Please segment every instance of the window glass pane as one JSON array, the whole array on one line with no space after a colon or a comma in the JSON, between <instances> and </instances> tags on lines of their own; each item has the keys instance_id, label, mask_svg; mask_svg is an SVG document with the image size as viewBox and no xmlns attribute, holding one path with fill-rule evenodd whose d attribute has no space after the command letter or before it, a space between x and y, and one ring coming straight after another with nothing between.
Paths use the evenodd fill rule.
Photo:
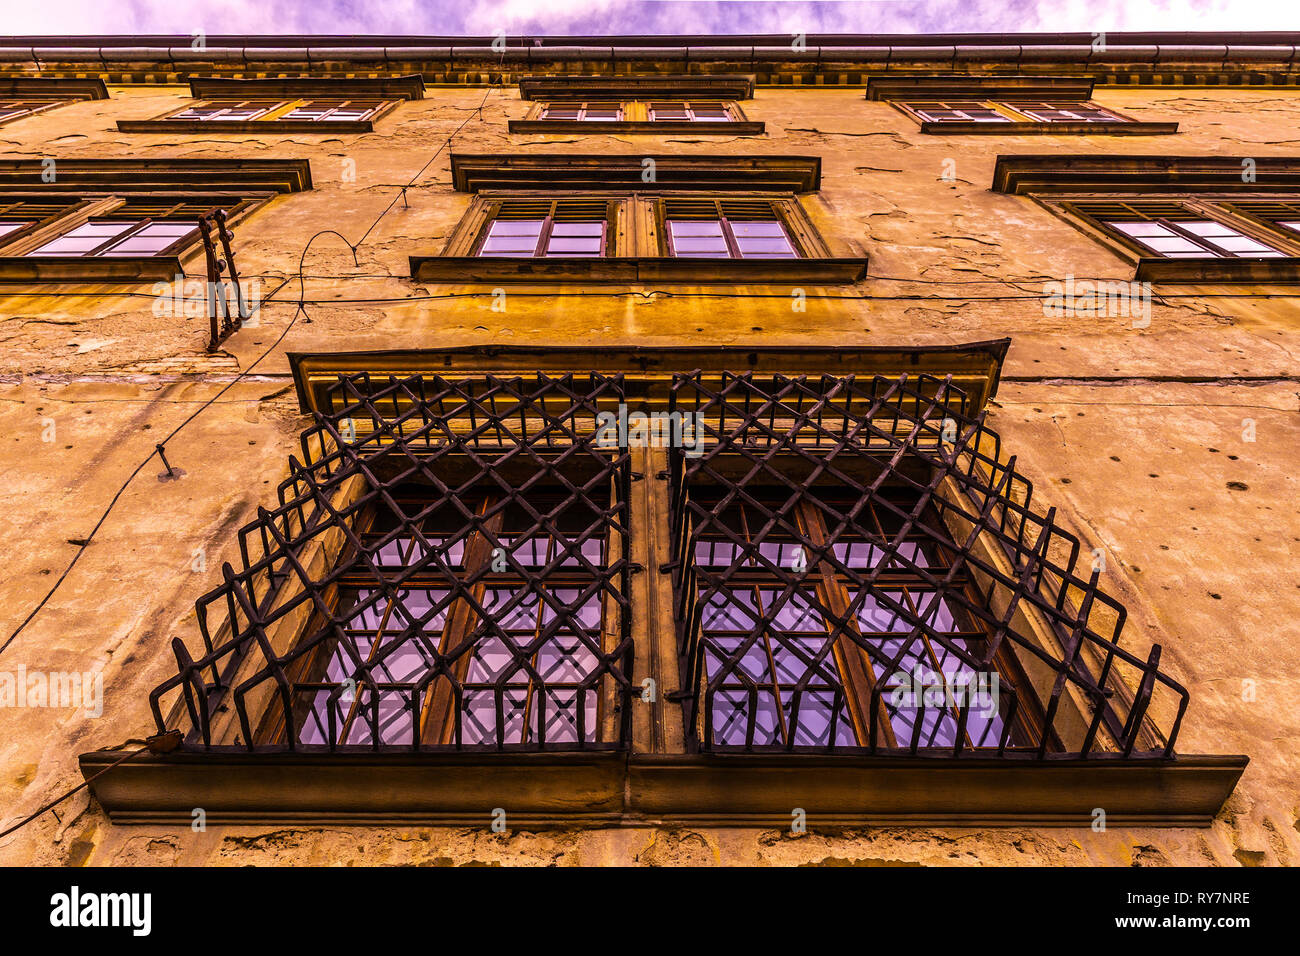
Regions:
<instances>
[{"instance_id":1,"label":"window glass pane","mask_svg":"<svg viewBox=\"0 0 1300 956\"><path fill-rule=\"evenodd\" d=\"M603 222L557 222L553 224L551 232L552 236L599 236L603 234Z\"/></svg>"},{"instance_id":2,"label":"window glass pane","mask_svg":"<svg viewBox=\"0 0 1300 956\"><path fill-rule=\"evenodd\" d=\"M490 227L488 236L479 252L479 256L533 256L536 252L538 242L545 220L495 220Z\"/></svg>"},{"instance_id":3,"label":"window glass pane","mask_svg":"<svg viewBox=\"0 0 1300 956\"><path fill-rule=\"evenodd\" d=\"M156 254L197 230L197 224L192 222L183 222L172 221L152 223L100 254L106 256L139 256Z\"/></svg>"},{"instance_id":4,"label":"window glass pane","mask_svg":"<svg viewBox=\"0 0 1300 956\"><path fill-rule=\"evenodd\" d=\"M668 224L674 237L705 236L722 236L723 232L720 220L692 221L670 220Z\"/></svg>"},{"instance_id":5,"label":"window glass pane","mask_svg":"<svg viewBox=\"0 0 1300 956\"><path fill-rule=\"evenodd\" d=\"M1107 223L1127 235L1136 238L1171 235L1170 230L1160 224L1151 222L1119 222L1114 221Z\"/></svg>"},{"instance_id":6,"label":"window glass pane","mask_svg":"<svg viewBox=\"0 0 1300 956\"><path fill-rule=\"evenodd\" d=\"M1189 239L1158 223L1137 223L1112 221L1107 224L1119 231L1134 238L1151 250L1165 256L1177 258L1185 258L1198 256L1217 257L1216 253L1210 249L1201 246ZM1179 225L1186 226L1186 222Z\"/></svg>"},{"instance_id":7,"label":"window glass pane","mask_svg":"<svg viewBox=\"0 0 1300 956\"><path fill-rule=\"evenodd\" d=\"M0 238L24 227L30 223L19 221L0 221Z\"/></svg>"},{"instance_id":8,"label":"window glass pane","mask_svg":"<svg viewBox=\"0 0 1300 956\"><path fill-rule=\"evenodd\" d=\"M722 224L719 220L699 221L687 221L669 220L667 224L672 242L671 247L673 254L678 257L729 257L730 253L723 233Z\"/></svg>"},{"instance_id":9,"label":"window glass pane","mask_svg":"<svg viewBox=\"0 0 1300 956\"><path fill-rule=\"evenodd\" d=\"M135 225L135 222L97 220L74 227L61 235L29 253L30 256L77 256L86 254L115 236Z\"/></svg>"},{"instance_id":10,"label":"window glass pane","mask_svg":"<svg viewBox=\"0 0 1300 956\"><path fill-rule=\"evenodd\" d=\"M741 255L746 258L794 258L798 255L779 222L766 221L758 222L729 222Z\"/></svg>"}]
</instances>

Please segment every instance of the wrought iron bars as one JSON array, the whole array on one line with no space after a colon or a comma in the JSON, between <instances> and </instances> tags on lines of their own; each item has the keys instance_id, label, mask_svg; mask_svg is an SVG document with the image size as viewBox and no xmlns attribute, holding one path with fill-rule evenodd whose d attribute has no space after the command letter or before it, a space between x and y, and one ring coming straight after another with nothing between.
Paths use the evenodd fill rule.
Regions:
<instances>
[{"instance_id":1,"label":"wrought iron bars","mask_svg":"<svg viewBox=\"0 0 1300 956\"><path fill-rule=\"evenodd\" d=\"M1080 541L1031 507L1032 491L983 419L967 416L965 396L946 379L701 375L676 375L669 404L674 413L694 415L706 438L701 457L670 452L673 587L687 724L705 749L850 749L883 754L950 753L1012 758L1154 754L1170 757L1188 699L1187 690L1159 671L1159 645L1144 660L1119 646L1125 609L1098 589L1099 571L1080 569ZM1157 692L1176 708L1169 735L1163 740L1145 716ZM999 675L993 713L961 675Z\"/></svg>"},{"instance_id":2,"label":"wrought iron bars","mask_svg":"<svg viewBox=\"0 0 1300 956\"><path fill-rule=\"evenodd\" d=\"M240 530L240 571L223 565L224 583L197 602L201 651L193 656L182 640L172 640L179 672L153 691L150 702L159 728L167 727L162 702L178 693L190 725L186 747L247 750L608 749L626 745L630 727L629 688L632 648L628 607L627 452L595 446L597 412L622 402L624 386L618 376L531 377L343 379L332 389L332 410L301 436L304 464L290 458L290 476L278 488L279 505Z\"/></svg>"},{"instance_id":3,"label":"wrought iron bars","mask_svg":"<svg viewBox=\"0 0 1300 956\"><path fill-rule=\"evenodd\" d=\"M199 218L198 224L205 253L207 281L205 298L210 322L210 338L207 349L211 353L250 316L245 304L231 245L233 234L228 225L226 210L218 208ZM232 286L236 303L236 314L232 319L227 290L227 282Z\"/></svg>"}]
</instances>

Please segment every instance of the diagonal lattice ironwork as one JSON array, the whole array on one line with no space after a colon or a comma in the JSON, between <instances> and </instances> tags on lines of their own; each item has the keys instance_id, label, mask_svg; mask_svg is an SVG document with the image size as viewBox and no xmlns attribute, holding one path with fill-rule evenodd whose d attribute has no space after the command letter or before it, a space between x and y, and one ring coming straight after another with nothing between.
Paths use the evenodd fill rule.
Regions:
<instances>
[{"instance_id":1,"label":"diagonal lattice ironwork","mask_svg":"<svg viewBox=\"0 0 1300 956\"><path fill-rule=\"evenodd\" d=\"M213 750L611 749L627 746L630 725L629 688L632 648L628 602L628 455L595 442L597 414L624 399L620 376L538 374L534 377L343 377L331 391L331 410L301 436L302 462L293 457L275 509L265 510L239 533L240 567L222 566L224 582L197 603L201 651L193 656L180 638L172 641L179 671L150 695L156 723L165 728L163 702L180 698L190 723L185 746Z\"/></svg>"},{"instance_id":2,"label":"diagonal lattice ironwork","mask_svg":"<svg viewBox=\"0 0 1300 956\"><path fill-rule=\"evenodd\" d=\"M705 750L814 749L910 755L923 752L1028 759L1060 755L1171 755L1189 694L1159 669L1159 645L1143 660L1119 645L1126 610L1098 588L1100 571L1080 566L1080 542L1032 506L1033 490L983 419L967 415L966 396L946 379L703 375L697 372L674 377L669 408L693 420L704 439L698 447L670 451L672 558L662 569L672 574L684 703L690 733ZM1156 695L1177 710L1166 738L1144 719Z\"/></svg>"}]
</instances>

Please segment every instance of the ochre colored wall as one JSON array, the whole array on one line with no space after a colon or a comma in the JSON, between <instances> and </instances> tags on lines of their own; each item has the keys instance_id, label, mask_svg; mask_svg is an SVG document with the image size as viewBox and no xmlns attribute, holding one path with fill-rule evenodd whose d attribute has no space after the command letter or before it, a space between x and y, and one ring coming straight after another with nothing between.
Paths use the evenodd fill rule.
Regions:
<instances>
[{"instance_id":1,"label":"ochre colored wall","mask_svg":"<svg viewBox=\"0 0 1300 956\"><path fill-rule=\"evenodd\" d=\"M54 864L418 863L427 865L643 863L875 864L1295 864L1300 857L1298 729L1300 646L1296 495L1298 299L1283 289L1158 287L1149 328L1133 329L1130 318L1046 318L1042 283L1072 276L1130 280L1133 267L1027 199L988 190L997 154L1071 152L1279 156L1297 153L1300 92L1182 89L1099 89L1095 100L1142 119L1179 121L1182 131L1173 137L927 136L888 104L865 101L861 90L759 89L745 112L768 125L766 137L509 136L505 123L528 112L514 89L494 90L475 119L483 88L436 88L381 120L372 135L140 135L116 133L116 119L150 119L188 101L184 87L118 87L107 101L81 103L0 127L6 157L268 157L310 159L314 189L276 199L236 227L238 267L273 290L296 272L304 243L321 228L356 239L466 117L454 149L469 152L779 153L822 156L822 191L803 200L835 252L870 256L872 278L854 288L807 289L807 312L791 310L789 288L622 290L511 286L504 311L492 311L491 289L424 285L408 279L408 255L437 253L469 202L451 189L446 150L358 249L359 266L337 237L318 237L304 261L310 322L299 319L278 347L167 446L182 480L161 482L154 461L133 481L51 604L0 658L0 670L104 670L104 716L50 708L0 710L0 805L8 822L81 781L76 755L153 732L147 693L173 671L170 637L194 635L194 599L218 583L220 562L234 556L234 531L271 500L305 424L290 390L285 352L496 344L923 344L1014 338L990 421L1065 526L1108 556L1104 586L1128 605L1127 643L1140 654L1159 641L1165 670L1192 692L1178 748L1185 753L1246 753L1253 761L1212 829L944 830L889 828L792 835L762 830L492 832L418 828L113 826L84 792L0 844L0 862ZM264 305L258 326L238 331L215 356L205 353L206 321L154 315L147 283L138 298L91 287L51 287L0 297L0 503L8 544L0 587L0 617L7 635L47 591L126 477L162 437L261 355L295 316L296 279ZM955 161L955 182L940 179L946 159ZM207 570L191 570L201 548Z\"/></svg>"}]
</instances>

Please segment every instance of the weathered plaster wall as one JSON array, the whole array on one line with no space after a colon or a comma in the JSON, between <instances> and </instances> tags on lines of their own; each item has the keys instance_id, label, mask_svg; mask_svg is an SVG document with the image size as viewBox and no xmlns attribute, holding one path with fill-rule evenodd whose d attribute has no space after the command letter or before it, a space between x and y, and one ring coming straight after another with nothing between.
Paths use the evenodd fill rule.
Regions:
<instances>
[{"instance_id":1,"label":"weathered plaster wall","mask_svg":"<svg viewBox=\"0 0 1300 956\"><path fill-rule=\"evenodd\" d=\"M822 193L804 200L835 251L870 255L872 278L855 288L807 289L807 312L792 311L789 288L623 290L510 287L505 312L492 312L490 289L423 285L405 278L409 254L436 252L468 204L450 189L446 150L353 256L334 236L319 237L304 260L310 324L299 319L279 347L168 444L168 458L185 476L164 483L153 461L131 483L58 595L0 659L0 670L104 670L106 707L98 720L64 709L0 710L0 815L8 822L81 781L75 755L152 732L146 694L171 671L170 636L194 634L193 600L218 582L220 562L234 554L232 532L270 502L301 428L283 351L505 344L909 344L1014 338L991 419L1043 498L1085 542L1107 554L1106 586L1129 606L1128 644L1143 653L1153 640L1165 645L1164 667L1193 694L1179 745L1184 752L1247 753L1253 762L1212 830L1006 831L886 829L789 835L761 830L539 832L354 828L114 827L83 793L0 844L0 863L296 863L534 864L827 863L1295 864L1299 858L1300 587L1296 498L1298 299L1284 289L1158 287L1149 328L1133 329L1130 318L1045 317L1042 284L1068 276L1130 280L1132 267L1029 201L988 191L997 153L1088 152L1260 156L1297 154L1300 96L1278 91L1099 90L1096 100L1142 119L1178 119L1177 137L925 137L900 113L853 90L760 90L744 109L769 128L760 138L508 136L504 123L528 110L512 90L491 92L478 119L483 89L432 89L426 101L404 104L367 136L118 134L116 119L149 119L186 102L185 88L114 88L111 100L78 104L0 127L0 155L7 158L160 156L309 158L315 189L275 200L236 229L240 271L264 278L266 295L295 273L304 244L319 229L336 228L354 241L463 121L456 151L813 153L824 157ZM155 315L147 284L135 296L57 287L0 298L0 507L9 544L0 581L0 621L7 636L57 577L123 481L157 442L268 348L295 315L296 278L214 357L205 353L206 320ZM944 160L955 160L956 182L940 181ZM1255 700L1243 699L1243 680L1256 682Z\"/></svg>"}]
</instances>

